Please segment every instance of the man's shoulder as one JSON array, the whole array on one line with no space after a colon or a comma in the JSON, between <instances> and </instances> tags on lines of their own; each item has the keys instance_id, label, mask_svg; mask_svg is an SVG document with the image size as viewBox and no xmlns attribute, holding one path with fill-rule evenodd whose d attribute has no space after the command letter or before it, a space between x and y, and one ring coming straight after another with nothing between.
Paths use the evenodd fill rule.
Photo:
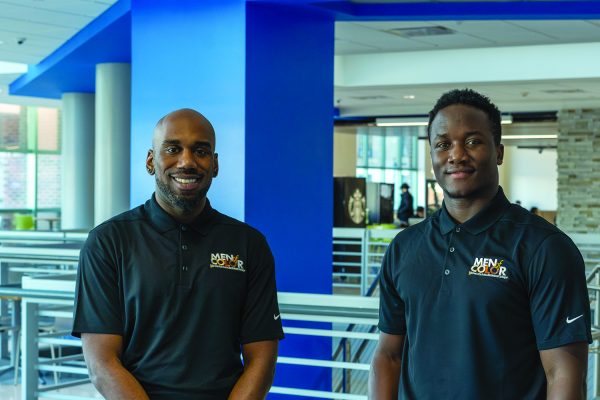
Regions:
<instances>
[{"instance_id":1,"label":"man's shoulder","mask_svg":"<svg viewBox=\"0 0 600 400\"><path fill-rule=\"evenodd\" d=\"M244 222L213 209L214 215L213 224L219 228L240 234L244 234L248 236L264 238L264 235L257 229L247 223Z\"/></svg>"},{"instance_id":2,"label":"man's shoulder","mask_svg":"<svg viewBox=\"0 0 600 400\"><path fill-rule=\"evenodd\" d=\"M411 247L413 243L421 239L424 235L428 235L432 230L432 226L437 223L436 214L435 214L430 217L423 220L413 225L411 225L399 231L392 241L392 245L399 247Z\"/></svg>"},{"instance_id":3,"label":"man's shoulder","mask_svg":"<svg viewBox=\"0 0 600 400\"><path fill-rule=\"evenodd\" d=\"M114 233L117 230L127 229L131 222L141 221L145 220L144 210L142 205L141 205L121 213L101 223L92 229L89 234L91 236L96 236L96 237Z\"/></svg>"},{"instance_id":4,"label":"man's shoulder","mask_svg":"<svg viewBox=\"0 0 600 400\"><path fill-rule=\"evenodd\" d=\"M544 237L555 234L561 234L567 236L560 229L543 218L528 211L520 206L512 203L499 221L500 224L506 224L513 227L513 229L519 229L524 230L531 234L541 236L539 237Z\"/></svg>"}]
</instances>

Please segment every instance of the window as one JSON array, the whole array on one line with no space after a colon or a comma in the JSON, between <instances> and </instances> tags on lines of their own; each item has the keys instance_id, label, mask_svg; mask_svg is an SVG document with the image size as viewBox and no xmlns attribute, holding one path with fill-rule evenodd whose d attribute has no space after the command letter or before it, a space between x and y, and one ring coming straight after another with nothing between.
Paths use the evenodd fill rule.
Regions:
<instances>
[{"instance_id":1,"label":"window","mask_svg":"<svg viewBox=\"0 0 600 400\"><path fill-rule=\"evenodd\" d=\"M25 107L16 105L0 104L0 211L16 212L20 211L29 212L36 214L41 211L53 211L58 213L60 209L61 197L60 183L61 175L60 132L60 117L58 109L39 107Z\"/></svg>"},{"instance_id":2,"label":"window","mask_svg":"<svg viewBox=\"0 0 600 400\"><path fill-rule=\"evenodd\" d=\"M394 209L399 208L402 183L407 183L410 187L412 193L417 193L421 190L419 181L418 136L426 136L425 127L359 127L357 134L357 162L356 177L366 177L368 182L377 182L394 184Z\"/></svg>"}]
</instances>

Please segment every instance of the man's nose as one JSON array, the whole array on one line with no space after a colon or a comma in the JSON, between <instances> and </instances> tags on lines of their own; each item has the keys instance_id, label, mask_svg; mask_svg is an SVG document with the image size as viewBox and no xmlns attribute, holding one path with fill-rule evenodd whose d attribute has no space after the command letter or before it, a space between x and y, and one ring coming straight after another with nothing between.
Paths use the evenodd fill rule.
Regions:
<instances>
[{"instance_id":1,"label":"man's nose","mask_svg":"<svg viewBox=\"0 0 600 400\"><path fill-rule=\"evenodd\" d=\"M178 160L178 168L194 168L197 166L193 151L189 149L184 149L180 154L180 156Z\"/></svg>"},{"instance_id":2,"label":"man's nose","mask_svg":"<svg viewBox=\"0 0 600 400\"><path fill-rule=\"evenodd\" d=\"M452 162L457 163L463 161L466 157L466 152L465 148L462 144L458 143L454 143L451 147L449 154L449 161Z\"/></svg>"}]
</instances>

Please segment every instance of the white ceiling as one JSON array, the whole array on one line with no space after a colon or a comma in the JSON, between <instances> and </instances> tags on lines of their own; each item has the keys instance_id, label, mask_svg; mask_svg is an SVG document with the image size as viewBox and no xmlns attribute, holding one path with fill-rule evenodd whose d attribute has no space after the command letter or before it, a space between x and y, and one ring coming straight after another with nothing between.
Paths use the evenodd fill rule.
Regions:
<instances>
[{"instance_id":1,"label":"white ceiling","mask_svg":"<svg viewBox=\"0 0 600 400\"><path fill-rule=\"evenodd\" d=\"M118 0L0 0L0 61L4 61L31 64L37 64ZM45 103L56 104L52 101L36 100L7 96L7 85L19 76L19 74L0 74L0 102L21 103L31 104L36 103Z\"/></svg>"},{"instance_id":2,"label":"white ceiling","mask_svg":"<svg viewBox=\"0 0 600 400\"><path fill-rule=\"evenodd\" d=\"M600 20L535 21L412 21L360 22L336 22L336 55L340 56L361 54L394 53L479 48L544 45L600 42ZM581 107L596 103L600 107L600 79L568 79L540 81L519 81L515 78L515 82L504 82L496 84L481 84L466 81L463 87L467 86L486 94L507 111L537 111L563 107ZM335 105L341 109L342 115L395 115L426 114L442 93L458 86L432 85L405 85L401 87L388 85L373 87L335 87ZM429 36L403 37L389 32L393 30L424 27L442 27L452 30L452 34Z\"/></svg>"},{"instance_id":3,"label":"white ceiling","mask_svg":"<svg viewBox=\"0 0 600 400\"><path fill-rule=\"evenodd\" d=\"M335 41L336 55L357 54L467 48L553 44L566 43L600 42L600 20L576 20L566 21L559 21L397 21L375 22L336 22ZM455 33L441 35L406 38L389 32L395 29L430 27L438 26L448 28Z\"/></svg>"},{"instance_id":4,"label":"white ceiling","mask_svg":"<svg viewBox=\"0 0 600 400\"><path fill-rule=\"evenodd\" d=\"M600 20L585 21L436 21L416 22L398 21L376 22L336 22L336 35L335 50L337 55L364 54L390 52L424 51L484 47L593 42L600 42ZM0 61L37 64L118 0L0 0ZM371 115L424 113L429 109L439 94L449 88L438 85L422 85L397 87L391 86L372 88L365 87L355 88L335 87L336 105L343 104L345 110L359 108L363 111L369 109ZM479 85L473 84L468 85L486 93L496 101L507 104L512 103L525 105L534 100L554 100L571 102L581 100L600 99L600 81L595 79L578 79L574 80L523 82ZM430 26L442 26L452 30L453 34L407 38L387 32L391 30ZM17 78L19 74L0 74L0 102L21 103L57 103L52 101L38 100L7 95L7 85ZM363 3L387 3L412 2L417 0L354 0ZM404 99L411 94L415 99Z\"/></svg>"}]
</instances>

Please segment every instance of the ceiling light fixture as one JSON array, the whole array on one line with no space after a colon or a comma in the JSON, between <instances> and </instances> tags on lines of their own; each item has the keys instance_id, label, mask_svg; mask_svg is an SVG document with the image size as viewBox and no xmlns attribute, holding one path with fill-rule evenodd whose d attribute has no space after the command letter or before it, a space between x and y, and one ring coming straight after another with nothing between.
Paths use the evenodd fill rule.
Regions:
<instances>
[{"instance_id":1,"label":"ceiling light fixture","mask_svg":"<svg viewBox=\"0 0 600 400\"><path fill-rule=\"evenodd\" d=\"M0 61L0 74L18 74L27 72L28 68L27 64L11 62Z\"/></svg>"},{"instance_id":2,"label":"ceiling light fixture","mask_svg":"<svg viewBox=\"0 0 600 400\"><path fill-rule=\"evenodd\" d=\"M424 118L376 118L376 126L383 127L401 127L422 126L428 126L428 119Z\"/></svg>"},{"instance_id":3,"label":"ceiling light fixture","mask_svg":"<svg viewBox=\"0 0 600 400\"><path fill-rule=\"evenodd\" d=\"M406 99L411 99L409 100L415 99L416 96L414 95L404 95L403 98Z\"/></svg>"},{"instance_id":4,"label":"ceiling light fixture","mask_svg":"<svg viewBox=\"0 0 600 400\"><path fill-rule=\"evenodd\" d=\"M521 135L508 135L502 136L503 141L504 140L527 139L557 139L558 135L554 134L534 135L530 135L525 134Z\"/></svg>"},{"instance_id":5,"label":"ceiling light fixture","mask_svg":"<svg viewBox=\"0 0 600 400\"><path fill-rule=\"evenodd\" d=\"M376 126L383 127L393 127L428 126L428 119L424 117L422 118L376 118ZM513 120L511 115L502 116L501 124L512 124Z\"/></svg>"}]
</instances>

